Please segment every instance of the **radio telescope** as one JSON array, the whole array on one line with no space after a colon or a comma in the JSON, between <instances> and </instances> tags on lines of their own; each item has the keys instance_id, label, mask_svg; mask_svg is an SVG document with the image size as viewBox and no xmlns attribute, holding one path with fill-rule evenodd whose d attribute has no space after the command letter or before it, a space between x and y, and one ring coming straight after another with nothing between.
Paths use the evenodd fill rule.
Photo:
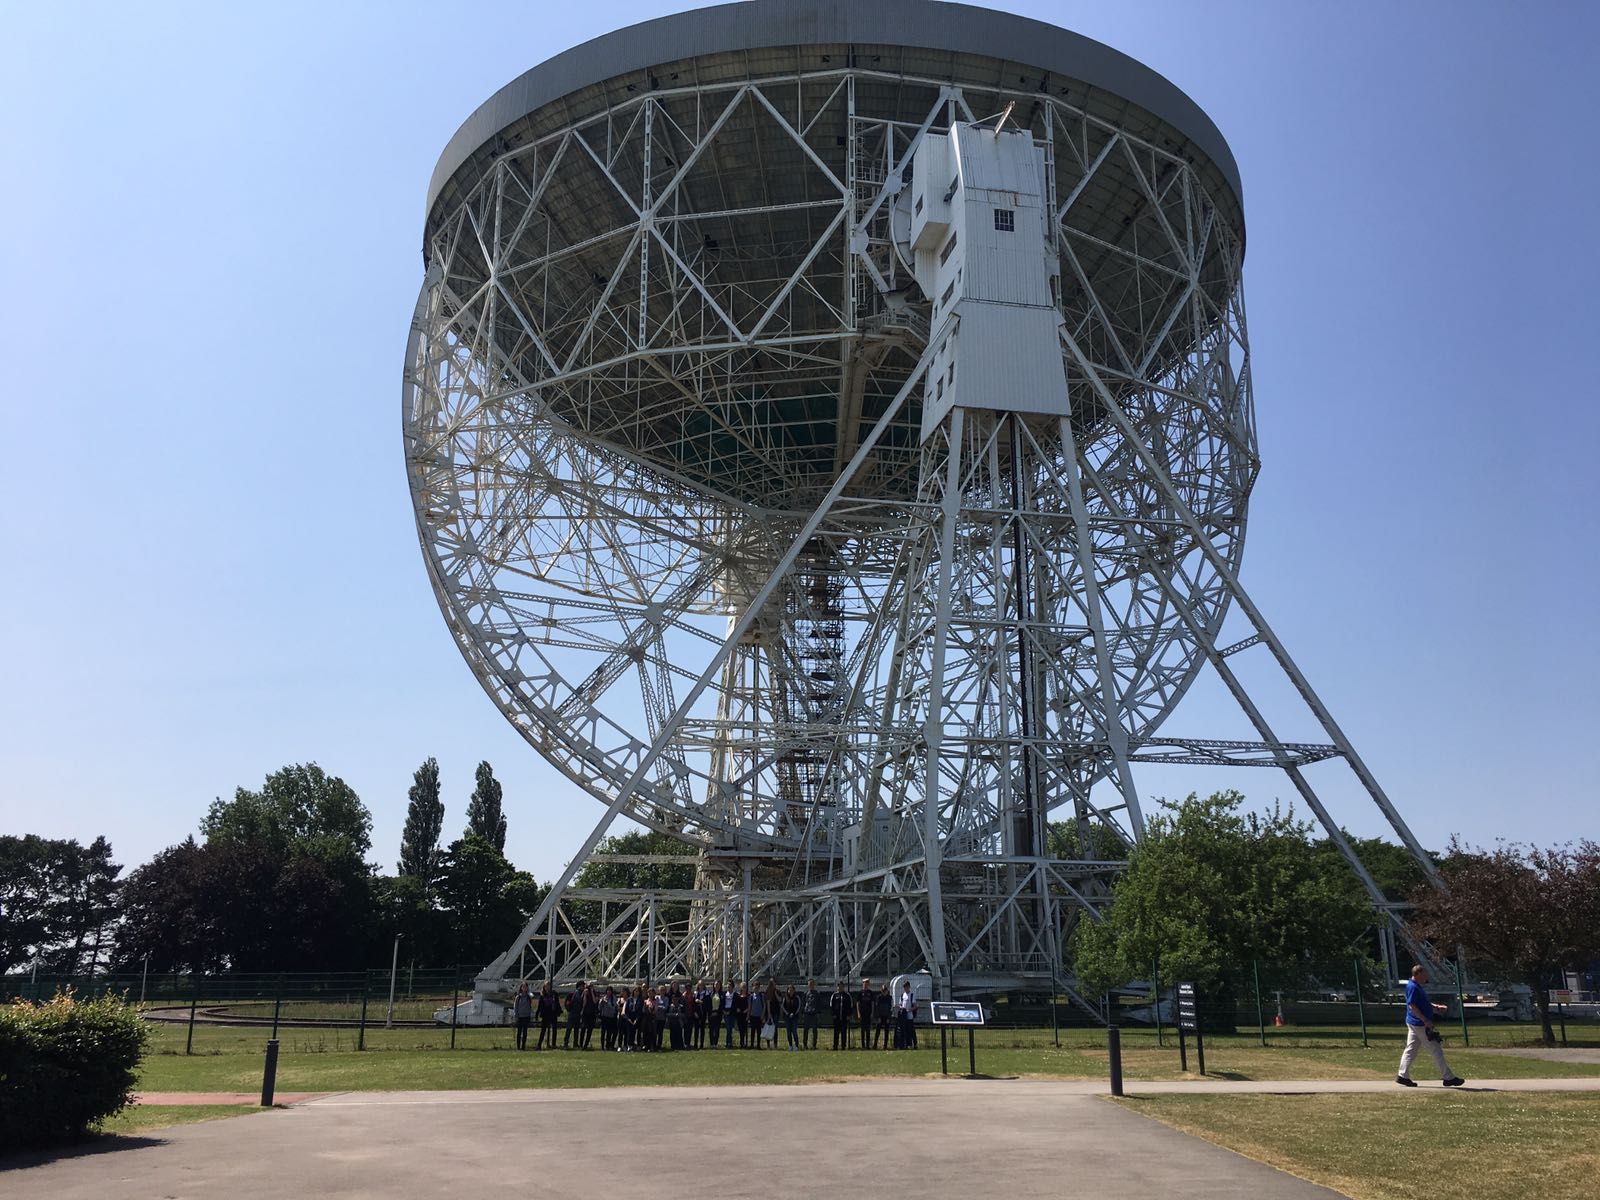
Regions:
<instances>
[{"instance_id":1,"label":"radio telescope","mask_svg":"<svg viewBox=\"0 0 1600 1200\"><path fill-rule=\"evenodd\" d=\"M477 1014L521 971L536 978L875 974L927 968L937 992L1072 981L1062 945L1074 922L1093 918L1142 819L1132 765L1147 761L1280 767L1385 906L1301 768L1343 758L1415 855L1432 865L1238 582L1250 491L1258 468L1241 278L1245 239L1239 172L1222 136L1192 100L1151 69L1082 36L1016 16L928 0L806 4L759 0L679 14L621 30L556 56L495 93L449 141L428 189L423 278L404 366L406 464L426 568L458 648L509 722L599 807L597 826L519 939L478 979ZM577 889L572 881L618 816L680 838L696 851L693 889ZM1227 660L1256 646L1287 674L1328 737L1318 745L1282 741ZM1243 707L1257 741L1162 736L1162 723L1208 663ZM1073 836L1052 846L1046 823L1066 819ZM1248 635L1221 644L1229 611Z\"/></svg>"}]
</instances>

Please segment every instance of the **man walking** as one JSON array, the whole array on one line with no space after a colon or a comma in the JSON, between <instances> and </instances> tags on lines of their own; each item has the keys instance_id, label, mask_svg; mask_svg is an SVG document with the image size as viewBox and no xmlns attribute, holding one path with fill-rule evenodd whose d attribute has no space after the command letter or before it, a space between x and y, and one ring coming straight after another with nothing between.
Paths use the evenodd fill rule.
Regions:
<instances>
[{"instance_id":1,"label":"man walking","mask_svg":"<svg viewBox=\"0 0 1600 1200\"><path fill-rule=\"evenodd\" d=\"M1401 1086L1412 1087L1418 1086L1410 1077L1410 1070L1419 1047L1425 1047L1440 1072L1445 1087L1460 1087L1465 1081L1451 1071L1446 1062L1442 1048L1442 1039L1435 1028L1433 1019L1436 1012L1446 1012L1446 1006L1433 1003L1424 988L1431 978L1426 968L1419 964L1414 966L1405 990L1407 1039L1395 1081Z\"/></svg>"},{"instance_id":2,"label":"man walking","mask_svg":"<svg viewBox=\"0 0 1600 1200\"><path fill-rule=\"evenodd\" d=\"M832 1048L836 1051L849 1048L849 1037L848 1028L853 1001L846 989L845 983L842 979L837 982L835 991L830 997L830 1009L833 1026L833 1041Z\"/></svg>"}]
</instances>

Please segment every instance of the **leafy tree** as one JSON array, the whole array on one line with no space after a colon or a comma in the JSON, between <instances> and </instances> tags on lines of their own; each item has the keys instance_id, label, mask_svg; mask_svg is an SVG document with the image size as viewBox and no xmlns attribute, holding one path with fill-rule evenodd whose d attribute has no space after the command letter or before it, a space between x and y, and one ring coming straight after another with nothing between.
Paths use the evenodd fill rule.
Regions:
<instances>
[{"instance_id":1,"label":"leafy tree","mask_svg":"<svg viewBox=\"0 0 1600 1200\"><path fill-rule=\"evenodd\" d=\"M1429 882L1424 868L1405 846L1379 837L1358 837L1342 830L1344 837L1385 895L1392 900L1404 900ZM1327 860L1326 869L1331 873L1341 873L1348 878L1350 887L1366 894L1331 838L1326 838L1315 843L1318 854Z\"/></svg>"},{"instance_id":2,"label":"leafy tree","mask_svg":"<svg viewBox=\"0 0 1600 1200\"><path fill-rule=\"evenodd\" d=\"M1426 937L1441 947L1459 947L1513 973L1531 988L1540 1014L1545 1045L1556 1044L1550 1018L1549 988L1564 968L1578 968L1600 956L1600 843L1588 840L1549 849L1503 843L1490 850L1468 848L1455 839L1440 866L1447 889L1423 888L1412 895L1416 922Z\"/></svg>"},{"instance_id":3,"label":"leafy tree","mask_svg":"<svg viewBox=\"0 0 1600 1200\"><path fill-rule=\"evenodd\" d=\"M1128 849L1120 835L1104 823L1075 817L1067 820L1050 822L1047 828L1047 853L1054 858L1068 860L1119 861L1127 859Z\"/></svg>"},{"instance_id":4,"label":"leafy tree","mask_svg":"<svg viewBox=\"0 0 1600 1200\"><path fill-rule=\"evenodd\" d=\"M444 806L440 797L439 767L435 758L429 756L414 774L414 781L409 791L409 804L402 838L398 875L415 877L426 887L432 885L438 875L439 857L439 839L443 824Z\"/></svg>"},{"instance_id":5,"label":"leafy tree","mask_svg":"<svg viewBox=\"0 0 1600 1200\"><path fill-rule=\"evenodd\" d=\"M76 974L101 968L110 955L118 912L118 877L123 867L111 861L112 848L107 838L99 836L86 848L74 841L65 842L59 860L61 869L60 890L53 910L54 945L46 957L53 971L63 974Z\"/></svg>"},{"instance_id":6,"label":"leafy tree","mask_svg":"<svg viewBox=\"0 0 1600 1200\"><path fill-rule=\"evenodd\" d=\"M322 858L363 861L370 850L371 815L354 791L341 778L326 775L315 763L289 765L266 777L260 793L238 788L232 801L215 800L201 825L207 842L247 842L283 858L294 852Z\"/></svg>"},{"instance_id":7,"label":"leafy tree","mask_svg":"<svg viewBox=\"0 0 1600 1200\"><path fill-rule=\"evenodd\" d=\"M605 838L596 848L596 856L668 856L678 860L673 862L587 862L574 877L574 888L604 888L662 890L686 890L694 887L697 867L695 847L669 834L653 830L634 830ZM569 906L574 919L595 927L601 914L598 903L578 901ZM681 921L688 916L689 907L686 902L668 901L658 908L659 919L668 922Z\"/></svg>"},{"instance_id":8,"label":"leafy tree","mask_svg":"<svg viewBox=\"0 0 1600 1200\"><path fill-rule=\"evenodd\" d=\"M31 960L53 971L70 974L99 967L109 952L116 910L118 878L122 868L111 860L112 848L103 836L86 847L71 839L50 839L29 835L0 837L0 971Z\"/></svg>"},{"instance_id":9,"label":"leafy tree","mask_svg":"<svg viewBox=\"0 0 1600 1200\"><path fill-rule=\"evenodd\" d=\"M1243 796L1230 790L1200 800L1192 794L1180 804L1164 802L1113 888L1113 902L1103 922L1083 922L1074 939L1079 976L1098 991L1146 976L1157 961L1165 979L1191 979L1211 994L1225 993L1258 962L1265 981L1298 982L1320 962L1340 961L1370 920L1370 911L1343 879L1329 872L1310 838L1311 826L1278 809L1266 814L1242 812Z\"/></svg>"},{"instance_id":10,"label":"leafy tree","mask_svg":"<svg viewBox=\"0 0 1600 1200\"><path fill-rule=\"evenodd\" d=\"M381 961L387 962L386 953L396 933L402 937L401 954L405 960L427 963L445 963L453 958L449 915L439 910L436 887L424 885L415 875L404 875L377 877L373 882L374 922L374 952ZM442 863L444 856L442 850L438 857Z\"/></svg>"},{"instance_id":11,"label":"leafy tree","mask_svg":"<svg viewBox=\"0 0 1600 1200\"><path fill-rule=\"evenodd\" d=\"M696 869L695 847L668 834L652 830L636 830L608 837L598 844L595 854L601 856L672 856L683 861L670 863L604 862L589 861L574 877L573 887L581 888L691 889L694 885Z\"/></svg>"},{"instance_id":12,"label":"leafy tree","mask_svg":"<svg viewBox=\"0 0 1600 1200\"><path fill-rule=\"evenodd\" d=\"M467 810L467 831L476 835L503 854L507 830L507 823L502 808L502 786L494 777L491 765L486 761L481 761L476 768L475 785Z\"/></svg>"},{"instance_id":13,"label":"leafy tree","mask_svg":"<svg viewBox=\"0 0 1600 1200\"><path fill-rule=\"evenodd\" d=\"M123 923L118 943L118 960L122 969L132 969L148 956L149 967L159 972L220 969L226 959L220 948L217 914L210 909L203 849L192 837L164 850L130 873L122 888Z\"/></svg>"},{"instance_id":14,"label":"leafy tree","mask_svg":"<svg viewBox=\"0 0 1600 1200\"><path fill-rule=\"evenodd\" d=\"M440 900L449 920L450 947L457 962L488 961L505 949L543 895L530 876L516 871L497 847L471 829L462 838L450 844L445 854L445 866L438 888Z\"/></svg>"},{"instance_id":15,"label":"leafy tree","mask_svg":"<svg viewBox=\"0 0 1600 1200\"><path fill-rule=\"evenodd\" d=\"M33 835L18 836L2 835L0 839L0 973L29 961L53 939L52 909L57 889L57 869L62 843Z\"/></svg>"},{"instance_id":16,"label":"leafy tree","mask_svg":"<svg viewBox=\"0 0 1600 1200\"><path fill-rule=\"evenodd\" d=\"M371 942L375 920L370 869L364 860L370 845L371 816L351 787L312 764L289 766L268 776L259 792L238 788L232 801L215 801L201 825L207 839L170 848L129 876L120 959L129 966L147 955L157 969L264 971L315 970L359 964Z\"/></svg>"}]
</instances>

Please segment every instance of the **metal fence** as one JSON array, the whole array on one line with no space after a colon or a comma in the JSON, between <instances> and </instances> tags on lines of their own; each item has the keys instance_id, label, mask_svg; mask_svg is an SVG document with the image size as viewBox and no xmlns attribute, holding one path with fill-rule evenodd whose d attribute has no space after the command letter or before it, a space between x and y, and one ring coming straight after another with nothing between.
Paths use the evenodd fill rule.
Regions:
<instances>
[{"instance_id":1,"label":"metal fence","mask_svg":"<svg viewBox=\"0 0 1600 1200\"><path fill-rule=\"evenodd\" d=\"M511 1046L512 1026L470 1027L449 1020L457 1004L470 996L477 965L455 967L382 969L336 973L137 974L82 976L34 974L0 976L0 998L47 999L66 988L83 997L115 992L140 1006L155 1027L159 1052L216 1053L259 1043L264 1036L282 1039L285 1051L496 1049ZM1262 1045L1339 1048L1403 1037L1401 981L1373 980L1353 961L1349 983L1290 990L1260 984L1261 971L1253 971L1242 987L1202 991L1197 1008L1207 1035L1258 1039ZM1053 1035L1116 1026L1161 1045L1175 1033L1176 999L1171 981L1140 981L1082 1004L1082 997L1014 992L984 997L990 1028ZM1432 986L1434 998L1450 1004L1449 1022L1466 1045L1525 1045L1538 1037L1537 1014L1527 988L1504 988L1449 980ZM1600 1041L1600 996L1582 992L1554 992L1550 1015L1560 1043Z\"/></svg>"}]
</instances>

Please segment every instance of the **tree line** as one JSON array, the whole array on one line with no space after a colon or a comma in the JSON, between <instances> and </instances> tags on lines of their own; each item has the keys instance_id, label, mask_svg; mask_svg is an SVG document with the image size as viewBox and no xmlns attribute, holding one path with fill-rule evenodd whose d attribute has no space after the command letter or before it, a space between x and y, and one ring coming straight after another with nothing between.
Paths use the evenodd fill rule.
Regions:
<instances>
[{"instance_id":1,"label":"tree line","mask_svg":"<svg viewBox=\"0 0 1600 1200\"><path fill-rule=\"evenodd\" d=\"M396 869L391 875L370 862L372 814L349 784L312 763L287 766L267 776L259 790L239 787L232 798L212 802L197 832L124 875L103 836L85 847L75 840L0 835L0 973L33 967L55 975L132 971L264 972L354 969L385 960L398 933L408 961L433 964L483 962L504 949L547 890L504 856L507 829L502 787L488 762L478 763L462 836L442 845L445 816L438 762L430 757L415 771Z\"/></svg>"},{"instance_id":2,"label":"tree line","mask_svg":"<svg viewBox=\"0 0 1600 1200\"><path fill-rule=\"evenodd\" d=\"M0 835L0 973L33 966L50 973L341 970L386 963L397 935L406 961L430 965L481 964L504 950L549 890L508 860L502 787L488 762L478 763L460 837L441 846L446 814L438 762L430 757L415 771L394 874L371 865L371 813L350 786L313 763L286 766L252 789L212 802L197 832L122 877L109 843ZM1218 998L1241 995L1247 978L1269 988L1297 988L1320 978L1347 980L1353 956L1367 962L1368 978L1378 978L1377 914L1336 846L1289 810L1248 811L1240 793L1224 792L1162 805L1116 880L1101 919L1080 921L1070 950L1079 979L1097 991L1153 976L1189 979ZM1476 974L1528 984L1549 1033L1549 992L1564 970L1585 970L1600 958L1600 843L1546 849L1502 843L1487 851L1453 842L1437 860L1445 887L1433 887L1412 854L1392 842L1344 836L1386 897L1411 901L1407 919L1448 958L1464 950ZM578 887L692 888L695 872L691 846L664 834L638 830L608 839L598 849L613 856L677 855L680 863L590 862L574 880ZM1116 859L1124 849L1103 827L1064 820L1050 828L1049 853L1063 859Z\"/></svg>"},{"instance_id":3,"label":"tree line","mask_svg":"<svg viewBox=\"0 0 1600 1200\"><path fill-rule=\"evenodd\" d=\"M1292 989L1319 979L1350 980L1354 961L1362 961L1367 980L1382 979L1375 938L1381 917L1331 839L1313 837L1313 827L1290 811L1246 812L1242 795L1231 791L1162 805L1116 883L1102 920L1082 922L1074 934L1073 959L1081 980L1098 991L1153 977L1192 981L1215 1008L1227 1010L1258 976L1262 987ZM1600 844L1590 840L1548 849L1501 842L1492 849L1472 848L1454 839L1444 854L1433 853L1443 886L1432 885L1417 860L1399 844L1345 834L1345 839L1388 899L1409 902L1406 920L1446 960L1463 954L1476 977L1523 983L1531 989L1547 1044L1553 1044L1549 989L1560 985L1563 972L1593 970L1600 957Z\"/></svg>"}]
</instances>

